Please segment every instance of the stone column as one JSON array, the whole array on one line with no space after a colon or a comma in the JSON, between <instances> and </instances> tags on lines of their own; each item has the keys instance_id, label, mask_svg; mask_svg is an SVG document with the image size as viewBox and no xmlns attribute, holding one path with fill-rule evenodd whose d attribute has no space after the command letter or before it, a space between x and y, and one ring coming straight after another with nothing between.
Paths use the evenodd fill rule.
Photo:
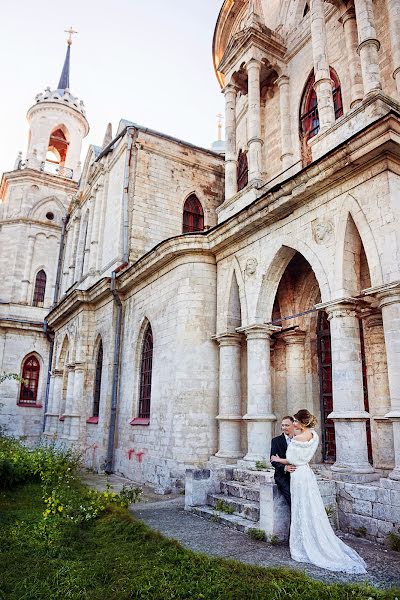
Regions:
<instances>
[{"instance_id":1,"label":"stone column","mask_svg":"<svg viewBox=\"0 0 400 600\"><path fill-rule=\"evenodd\" d=\"M362 480L370 477L374 478L374 471L368 460L368 456L366 432L366 420L370 418L364 407L364 399L359 321L356 315L356 303L349 301L343 301L324 306L330 322L332 363L333 412L327 417L334 420L335 426L336 448L336 461L332 468L337 474L345 473L347 479Z\"/></svg>"},{"instance_id":2,"label":"stone column","mask_svg":"<svg viewBox=\"0 0 400 600\"><path fill-rule=\"evenodd\" d=\"M393 430L391 421L384 416L390 411L390 397L387 368L386 353L381 311L368 311L363 317L364 327L366 368L369 394L369 411L371 415L371 434L374 468L393 469L394 464L393 453Z\"/></svg>"},{"instance_id":3,"label":"stone column","mask_svg":"<svg viewBox=\"0 0 400 600\"><path fill-rule=\"evenodd\" d=\"M94 275L96 270L97 260L98 247L99 235L100 217L101 209L101 191L102 185L98 185L96 191L96 195L94 199L94 209L92 229L91 242L89 258L89 274Z\"/></svg>"},{"instance_id":4,"label":"stone column","mask_svg":"<svg viewBox=\"0 0 400 600\"><path fill-rule=\"evenodd\" d=\"M246 334L247 342L247 412L243 418L247 423L248 450L244 460L250 463L257 461L264 461L269 462L272 434L272 423L277 419L272 412L272 397L270 351L270 335L275 331L280 331L279 327L261 324L256 324L239 330Z\"/></svg>"},{"instance_id":5,"label":"stone column","mask_svg":"<svg viewBox=\"0 0 400 600\"><path fill-rule=\"evenodd\" d=\"M237 91L235 87L231 82L225 86L223 91L225 99L225 199L228 199L237 193L237 160L236 137L236 103Z\"/></svg>"},{"instance_id":6,"label":"stone column","mask_svg":"<svg viewBox=\"0 0 400 600\"><path fill-rule=\"evenodd\" d=\"M317 97L319 118L320 122L320 131L322 132L328 129L335 121L335 117L332 90L332 82L330 76L329 62L327 52L327 42L325 21L324 4L323 0L311 0L311 32L315 82L314 85Z\"/></svg>"},{"instance_id":7,"label":"stone column","mask_svg":"<svg viewBox=\"0 0 400 600\"><path fill-rule=\"evenodd\" d=\"M53 435L57 432L59 419L60 403L62 395L63 379L63 371L55 368L52 373L49 391L49 401L46 416L45 434L49 435Z\"/></svg>"},{"instance_id":8,"label":"stone column","mask_svg":"<svg viewBox=\"0 0 400 600\"><path fill-rule=\"evenodd\" d=\"M83 363L76 363L74 373L74 381L72 402L71 411L69 415L70 424L69 429L69 438L72 440L79 440L80 424L83 415L84 401L84 385L85 367Z\"/></svg>"},{"instance_id":9,"label":"stone column","mask_svg":"<svg viewBox=\"0 0 400 600\"><path fill-rule=\"evenodd\" d=\"M304 342L306 333L298 329L281 333L286 346L286 376L287 384L286 388L287 392L287 414L292 415L302 408L312 409L306 399L305 359L304 354Z\"/></svg>"},{"instance_id":10,"label":"stone column","mask_svg":"<svg viewBox=\"0 0 400 600\"><path fill-rule=\"evenodd\" d=\"M89 262L91 246L92 230L93 225L94 209L94 199L91 197L88 201L88 223L86 235L86 239L83 239L85 246L82 250L83 254L82 277L86 275L89 269Z\"/></svg>"},{"instance_id":11,"label":"stone column","mask_svg":"<svg viewBox=\"0 0 400 600\"><path fill-rule=\"evenodd\" d=\"M21 288L21 303L26 304L28 303L28 295L32 262L34 250L35 240L35 235L29 235L28 240L25 257L25 261L23 278Z\"/></svg>"},{"instance_id":12,"label":"stone column","mask_svg":"<svg viewBox=\"0 0 400 600\"><path fill-rule=\"evenodd\" d=\"M372 91L381 89L379 62L378 54L380 47L380 43L376 36L375 23L372 0L354 0L357 23L359 45L358 46L358 52L360 57L364 92L365 95Z\"/></svg>"},{"instance_id":13,"label":"stone column","mask_svg":"<svg viewBox=\"0 0 400 600\"><path fill-rule=\"evenodd\" d=\"M361 73L361 65L360 58L357 51L358 45L357 23L354 9L350 8L344 13L340 19L343 27L346 47L347 60L350 84L350 108L354 108L360 104L364 95L362 78Z\"/></svg>"},{"instance_id":14,"label":"stone column","mask_svg":"<svg viewBox=\"0 0 400 600\"><path fill-rule=\"evenodd\" d=\"M400 285L384 292L377 294L380 301L379 305L382 311L382 315L386 350L390 399L390 410L385 416L392 421L394 446L394 468L389 477L396 480L400 480Z\"/></svg>"},{"instance_id":15,"label":"stone column","mask_svg":"<svg viewBox=\"0 0 400 600\"><path fill-rule=\"evenodd\" d=\"M79 231L80 221L78 217L74 221L73 234L72 239L71 258L69 268L69 280L67 289L73 285L75 281L75 277L77 256L77 250L79 238Z\"/></svg>"},{"instance_id":16,"label":"stone column","mask_svg":"<svg viewBox=\"0 0 400 600\"><path fill-rule=\"evenodd\" d=\"M70 420L69 418L72 412L73 405L74 399L74 383L75 369L75 365L69 364L67 367L67 383L66 398L64 414L60 416L64 417L63 437L69 437L70 429Z\"/></svg>"},{"instance_id":17,"label":"stone column","mask_svg":"<svg viewBox=\"0 0 400 600\"><path fill-rule=\"evenodd\" d=\"M289 76L283 75L278 78L277 84L279 88L280 100L280 114L281 136L281 160L282 170L288 169L293 163L293 157L291 133L290 104L289 87Z\"/></svg>"},{"instance_id":18,"label":"stone column","mask_svg":"<svg viewBox=\"0 0 400 600\"><path fill-rule=\"evenodd\" d=\"M219 371L219 413L217 417L219 424L219 447L216 457L227 460L232 459L236 459L243 456L241 449L241 425L242 421L241 402L241 346L242 336L234 333L226 333L214 338L218 341L220 350Z\"/></svg>"},{"instance_id":19,"label":"stone column","mask_svg":"<svg viewBox=\"0 0 400 600\"><path fill-rule=\"evenodd\" d=\"M249 161L248 163L249 173L249 182L261 181L262 163L262 150L263 142L261 138L261 110L260 87L260 80L261 62L255 58L251 58L246 65L248 77L248 152Z\"/></svg>"},{"instance_id":20,"label":"stone column","mask_svg":"<svg viewBox=\"0 0 400 600\"><path fill-rule=\"evenodd\" d=\"M394 70L392 75L396 82L397 94L400 98L400 4L398 0L387 0L389 30L390 34L393 66Z\"/></svg>"}]
</instances>

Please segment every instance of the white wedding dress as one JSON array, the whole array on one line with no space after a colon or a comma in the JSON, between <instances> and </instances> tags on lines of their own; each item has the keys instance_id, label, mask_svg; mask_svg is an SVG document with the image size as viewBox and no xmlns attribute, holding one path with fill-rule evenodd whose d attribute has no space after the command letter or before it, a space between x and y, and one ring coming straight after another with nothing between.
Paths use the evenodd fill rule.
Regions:
<instances>
[{"instance_id":1,"label":"white wedding dress","mask_svg":"<svg viewBox=\"0 0 400 600\"><path fill-rule=\"evenodd\" d=\"M290 538L289 542L291 557L298 562L311 563L319 567L333 571L340 571L355 574L361 574L366 573L366 565L362 558L335 535L325 510L315 475L308 464L316 452L319 440L317 433L311 428L313 438L307 442L301 442L293 439L288 446L286 457L289 463L297 467L291 475L291 515Z\"/></svg>"}]
</instances>

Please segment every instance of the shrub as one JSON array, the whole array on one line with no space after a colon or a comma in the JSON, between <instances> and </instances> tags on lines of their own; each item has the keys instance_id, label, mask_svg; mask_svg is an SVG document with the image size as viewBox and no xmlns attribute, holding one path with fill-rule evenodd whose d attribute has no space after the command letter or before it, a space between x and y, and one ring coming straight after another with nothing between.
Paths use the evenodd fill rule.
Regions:
<instances>
[{"instance_id":1,"label":"shrub","mask_svg":"<svg viewBox=\"0 0 400 600\"><path fill-rule=\"evenodd\" d=\"M266 536L265 531L260 529L254 528L250 528L247 532L250 537L255 540L261 541L265 541L266 540Z\"/></svg>"}]
</instances>

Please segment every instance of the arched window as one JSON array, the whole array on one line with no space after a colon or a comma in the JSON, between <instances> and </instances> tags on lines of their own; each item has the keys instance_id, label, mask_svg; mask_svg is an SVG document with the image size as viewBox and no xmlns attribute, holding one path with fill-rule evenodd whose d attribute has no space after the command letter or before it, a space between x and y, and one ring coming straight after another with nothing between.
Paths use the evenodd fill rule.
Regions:
<instances>
[{"instance_id":1,"label":"arched window","mask_svg":"<svg viewBox=\"0 0 400 600\"><path fill-rule=\"evenodd\" d=\"M50 136L47 155L46 156L46 160L57 164L64 165L66 158L68 147L68 142L62 129L58 128L52 132Z\"/></svg>"},{"instance_id":2,"label":"arched window","mask_svg":"<svg viewBox=\"0 0 400 600\"><path fill-rule=\"evenodd\" d=\"M33 299L33 306L43 307L44 303L46 284L47 279L46 274L44 270L40 270L36 276L34 292Z\"/></svg>"},{"instance_id":3,"label":"arched window","mask_svg":"<svg viewBox=\"0 0 400 600\"><path fill-rule=\"evenodd\" d=\"M153 344L153 336L151 327L149 323L144 336L142 351L140 374L140 384L139 407L138 418L150 419L151 386L152 374Z\"/></svg>"},{"instance_id":4,"label":"arched window","mask_svg":"<svg viewBox=\"0 0 400 600\"><path fill-rule=\"evenodd\" d=\"M204 215L203 211L202 206L196 195L192 194L186 201L184 205L183 214L183 233L202 231L204 230Z\"/></svg>"},{"instance_id":5,"label":"arched window","mask_svg":"<svg viewBox=\"0 0 400 600\"><path fill-rule=\"evenodd\" d=\"M30 405L37 405L38 384L39 380L40 366L39 362L35 356L30 356L25 359L22 368L22 379L24 380L21 385L19 399L19 404Z\"/></svg>"},{"instance_id":6,"label":"arched window","mask_svg":"<svg viewBox=\"0 0 400 600\"><path fill-rule=\"evenodd\" d=\"M102 341L100 341L97 353L95 376L94 394L93 399L93 417L99 417L100 398L101 392L102 369L103 365L103 348Z\"/></svg>"},{"instance_id":7,"label":"arched window","mask_svg":"<svg viewBox=\"0 0 400 600\"><path fill-rule=\"evenodd\" d=\"M238 191L242 190L247 186L248 182L248 166L247 155L240 150L238 155L237 172L237 187Z\"/></svg>"},{"instance_id":8,"label":"arched window","mask_svg":"<svg viewBox=\"0 0 400 600\"><path fill-rule=\"evenodd\" d=\"M313 72L308 79L303 94L300 110L300 130L302 138L306 141L315 136L319 131L320 125L317 101L317 96L314 88L315 78ZM336 73L330 68L330 75L332 83L332 89L335 114L335 120L343 115L343 109L340 84Z\"/></svg>"}]
</instances>

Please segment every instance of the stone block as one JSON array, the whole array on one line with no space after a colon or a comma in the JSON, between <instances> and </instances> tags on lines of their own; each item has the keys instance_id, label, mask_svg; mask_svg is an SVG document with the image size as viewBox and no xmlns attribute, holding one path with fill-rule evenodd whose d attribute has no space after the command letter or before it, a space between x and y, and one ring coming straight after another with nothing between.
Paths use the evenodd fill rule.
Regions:
<instances>
[{"instance_id":1,"label":"stone block","mask_svg":"<svg viewBox=\"0 0 400 600\"><path fill-rule=\"evenodd\" d=\"M377 500L378 490L377 486L369 486L352 483L345 484L345 489L352 498L357 499L373 502Z\"/></svg>"},{"instance_id":2,"label":"stone block","mask_svg":"<svg viewBox=\"0 0 400 600\"><path fill-rule=\"evenodd\" d=\"M372 516L373 511L373 507L372 502L366 500L362 500L356 499L355 500L353 504L353 513L366 516Z\"/></svg>"},{"instance_id":3,"label":"stone block","mask_svg":"<svg viewBox=\"0 0 400 600\"><path fill-rule=\"evenodd\" d=\"M381 477L380 482L381 487L387 489L400 491L400 481L389 479L391 478L382 478Z\"/></svg>"},{"instance_id":4,"label":"stone block","mask_svg":"<svg viewBox=\"0 0 400 600\"><path fill-rule=\"evenodd\" d=\"M339 506L340 510L344 512L345 513L350 513L350 515L353 511L353 502L349 500L345 499L340 499L338 506Z\"/></svg>"},{"instance_id":5,"label":"stone block","mask_svg":"<svg viewBox=\"0 0 400 600\"><path fill-rule=\"evenodd\" d=\"M390 492L390 504L396 507L400 507L400 489L399 491L392 489Z\"/></svg>"},{"instance_id":6,"label":"stone block","mask_svg":"<svg viewBox=\"0 0 400 600\"><path fill-rule=\"evenodd\" d=\"M193 506L200 506L207 503L207 495L210 491L211 485L211 473L209 469L204 469L200 470L194 469L186 469L185 486L185 508Z\"/></svg>"},{"instance_id":7,"label":"stone block","mask_svg":"<svg viewBox=\"0 0 400 600\"><path fill-rule=\"evenodd\" d=\"M287 540L289 535L290 521L290 510L283 496L279 491L275 483L260 483L260 529L264 530L267 536L276 536L281 540Z\"/></svg>"},{"instance_id":8,"label":"stone block","mask_svg":"<svg viewBox=\"0 0 400 600\"><path fill-rule=\"evenodd\" d=\"M394 529L393 523L387 521L377 520L377 524L378 536L383 537L387 535L393 531Z\"/></svg>"}]
</instances>

